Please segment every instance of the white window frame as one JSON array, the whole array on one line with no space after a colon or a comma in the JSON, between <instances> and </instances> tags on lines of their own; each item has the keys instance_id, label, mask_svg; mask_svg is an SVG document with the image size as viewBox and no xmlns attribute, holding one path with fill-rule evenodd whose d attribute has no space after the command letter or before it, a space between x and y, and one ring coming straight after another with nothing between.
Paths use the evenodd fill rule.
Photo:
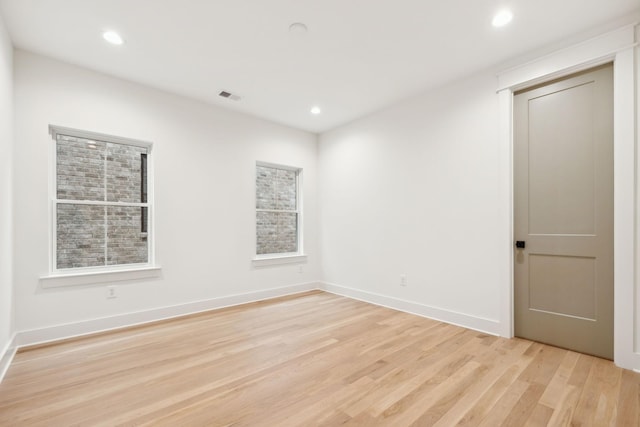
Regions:
<instances>
[{"instance_id":1,"label":"white window frame","mask_svg":"<svg viewBox=\"0 0 640 427\"><path fill-rule=\"evenodd\" d=\"M50 152L50 168L49 191L50 207L49 211L50 223L49 239L50 243L49 272L46 276L41 277L42 287L52 287L89 284L154 277L159 274L160 268L155 262L154 200L153 157L152 153L153 143L149 142L88 131L50 125L49 132L51 137ZM147 233L148 257L146 263L110 265L59 269L57 265L57 207L60 204L108 206L147 207ZM74 137L111 143L145 148L147 152L147 203L116 202L61 199L57 199L57 144L59 135Z\"/></svg>"},{"instance_id":2,"label":"white window frame","mask_svg":"<svg viewBox=\"0 0 640 427\"><path fill-rule=\"evenodd\" d=\"M303 169L299 167L288 166L281 164L260 161L256 161L254 168L254 205L255 212L254 221L254 251L255 255L252 261L254 267L258 267L282 264L299 263L303 263L308 259L304 252L303 225L303 193L302 189L303 177ZM257 225L255 221L258 212L272 212L293 213L297 213L297 252L265 254L257 254ZM258 167L265 167L292 171L296 172L296 210L263 209L257 208L257 188L255 187L257 182L257 171Z\"/></svg>"}]
</instances>

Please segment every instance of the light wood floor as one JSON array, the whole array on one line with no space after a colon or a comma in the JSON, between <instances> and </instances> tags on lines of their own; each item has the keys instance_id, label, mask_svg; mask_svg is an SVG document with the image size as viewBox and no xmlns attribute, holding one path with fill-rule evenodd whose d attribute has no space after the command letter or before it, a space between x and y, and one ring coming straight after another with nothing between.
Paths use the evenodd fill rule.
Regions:
<instances>
[{"instance_id":1,"label":"light wood floor","mask_svg":"<svg viewBox=\"0 0 640 427\"><path fill-rule=\"evenodd\" d=\"M314 292L246 305L19 352L0 387L0 426L38 425L49 426L89 425L246 426L384 425L392 426L471 425L493 426L550 425L639 426L640 374L617 368L608 361L520 339L507 340L326 293Z\"/></svg>"}]
</instances>

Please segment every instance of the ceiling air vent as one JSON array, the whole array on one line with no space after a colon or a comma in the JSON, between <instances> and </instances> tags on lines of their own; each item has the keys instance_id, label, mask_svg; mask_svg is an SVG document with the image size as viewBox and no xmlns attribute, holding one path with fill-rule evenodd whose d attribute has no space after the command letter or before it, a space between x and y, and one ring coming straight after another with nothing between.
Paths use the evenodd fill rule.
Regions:
<instances>
[{"instance_id":1,"label":"ceiling air vent","mask_svg":"<svg viewBox=\"0 0 640 427\"><path fill-rule=\"evenodd\" d=\"M219 94L219 96L230 99L235 101L239 101L241 98L240 96L236 95L233 94L226 91L221 91Z\"/></svg>"}]
</instances>

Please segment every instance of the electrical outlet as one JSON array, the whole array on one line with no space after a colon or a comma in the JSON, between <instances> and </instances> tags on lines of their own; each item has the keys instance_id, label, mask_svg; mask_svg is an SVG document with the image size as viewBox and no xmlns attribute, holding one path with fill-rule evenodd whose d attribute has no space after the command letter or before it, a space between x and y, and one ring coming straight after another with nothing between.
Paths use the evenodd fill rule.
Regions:
<instances>
[{"instance_id":1,"label":"electrical outlet","mask_svg":"<svg viewBox=\"0 0 640 427\"><path fill-rule=\"evenodd\" d=\"M405 274L401 274L400 277L400 286L407 286L407 279Z\"/></svg>"},{"instance_id":2,"label":"electrical outlet","mask_svg":"<svg viewBox=\"0 0 640 427\"><path fill-rule=\"evenodd\" d=\"M304 271L303 265L299 265L298 268L298 273L302 274Z\"/></svg>"},{"instance_id":3,"label":"electrical outlet","mask_svg":"<svg viewBox=\"0 0 640 427\"><path fill-rule=\"evenodd\" d=\"M112 299L117 298L116 286L109 286L106 288L107 290L106 298L108 299Z\"/></svg>"}]
</instances>

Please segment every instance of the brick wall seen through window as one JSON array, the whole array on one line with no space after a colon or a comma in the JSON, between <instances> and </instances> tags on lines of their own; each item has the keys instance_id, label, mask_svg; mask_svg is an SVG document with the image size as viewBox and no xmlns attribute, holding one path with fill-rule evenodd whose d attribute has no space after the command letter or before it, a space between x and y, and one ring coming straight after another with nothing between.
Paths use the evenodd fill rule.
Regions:
<instances>
[{"instance_id":1,"label":"brick wall seen through window","mask_svg":"<svg viewBox=\"0 0 640 427\"><path fill-rule=\"evenodd\" d=\"M256 170L256 255L292 253L298 253L300 243L299 232L300 215L299 208L299 189L298 185L300 170L285 167L269 166L258 164Z\"/></svg>"},{"instance_id":2,"label":"brick wall seen through window","mask_svg":"<svg viewBox=\"0 0 640 427\"><path fill-rule=\"evenodd\" d=\"M90 139L84 137L56 133L55 212L55 269L64 269L149 263L149 253L147 182L148 178L147 165L148 147Z\"/></svg>"}]
</instances>

